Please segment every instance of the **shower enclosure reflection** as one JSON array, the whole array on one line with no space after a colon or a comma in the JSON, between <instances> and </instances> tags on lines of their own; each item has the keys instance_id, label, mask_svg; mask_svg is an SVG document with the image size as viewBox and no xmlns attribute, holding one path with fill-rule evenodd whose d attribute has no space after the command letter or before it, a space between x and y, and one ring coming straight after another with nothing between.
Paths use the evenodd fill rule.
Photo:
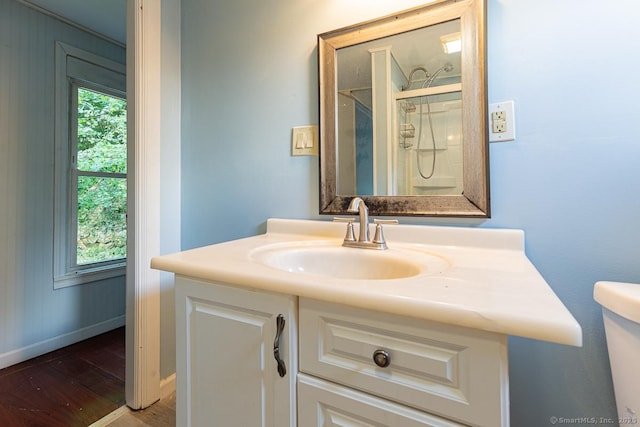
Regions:
<instances>
[{"instance_id":1,"label":"shower enclosure reflection","mask_svg":"<svg viewBox=\"0 0 640 427\"><path fill-rule=\"evenodd\" d=\"M337 50L337 171L337 195L461 195L463 191L463 155L461 61L459 48L445 47L445 41L460 42L460 20L456 19L405 33Z\"/></svg>"},{"instance_id":2,"label":"shower enclosure reflection","mask_svg":"<svg viewBox=\"0 0 640 427\"><path fill-rule=\"evenodd\" d=\"M444 76L436 81L440 74L452 72L452 65L447 63L431 74L423 67L415 68L410 75L418 70L426 76L417 89L411 90L413 82L411 76L403 91L395 95L395 122L397 126L394 136L397 137L392 173L395 180L388 195L461 195L463 190L462 113L462 100L459 85L459 77ZM432 87L439 89L428 91Z\"/></svg>"}]
</instances>

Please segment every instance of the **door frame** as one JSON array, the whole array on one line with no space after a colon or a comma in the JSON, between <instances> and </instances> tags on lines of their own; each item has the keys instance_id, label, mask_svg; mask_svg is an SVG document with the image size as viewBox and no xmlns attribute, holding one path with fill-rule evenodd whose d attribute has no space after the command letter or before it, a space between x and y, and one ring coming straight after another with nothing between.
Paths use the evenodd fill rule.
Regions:
<instances>
[{"instance_id":1,"label":"door frame","mask_svg":"<svg viewBox=\"0 0 640 427\"><path fill-rule=\"evenodd\" d=\"M161 0L127 0L127 91L128 113L128 168L129 172L128 189L128 251L126 287L126 365L125 388L127 405L133 409L145 408L160 399L160 272L151 269L149 264L152 257L160 254L160 184L161 66Z\"/></svg>"}]
</instances>

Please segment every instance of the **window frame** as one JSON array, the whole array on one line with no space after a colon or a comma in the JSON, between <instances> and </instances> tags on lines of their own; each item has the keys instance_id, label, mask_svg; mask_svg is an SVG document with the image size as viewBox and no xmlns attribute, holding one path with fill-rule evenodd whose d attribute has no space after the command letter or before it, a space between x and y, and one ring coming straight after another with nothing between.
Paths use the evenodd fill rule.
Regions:
<instances>
[{"instance_id":1,"label":"window frame","mask_svg":"<svg viewBox=\"0 0 640 427\"><path fill-rule=\"evenodd\" d=\"M124 65L60 42L56 42L55 51L56 72L55 81L55 131L54 230L54 254L53 277L54 289L58 289L126 275L126 258L122 258L87 264L77 264L77 180L78 174L75 165L77 158L77 88L80 87L118 97L126 100L126 69ZM110 178L121 174L108 173Z\"/></svg>"}]
</instances>

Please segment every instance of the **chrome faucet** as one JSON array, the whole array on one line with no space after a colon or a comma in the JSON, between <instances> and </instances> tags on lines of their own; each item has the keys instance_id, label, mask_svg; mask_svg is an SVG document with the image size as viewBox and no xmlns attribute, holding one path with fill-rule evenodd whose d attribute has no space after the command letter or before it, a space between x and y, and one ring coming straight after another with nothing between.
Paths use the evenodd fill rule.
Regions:
<instances>
[{"instance_id":1,"label":"chrome faucet","mask_svg":"<svg viewBox=\"0 0 640 427\"><path fill-rule=\"evenodd\" d=\"M358 242L363 242L370 243L368 208L363 200L359 197L354 197L351 201L347 210L349 212L357 212L359 216L359 235Z\"/></svg>"},{"instance_id":2,"label":"chrome faucet","mask_svg":"<svg viewBox=\"0 0 640 427\"><path fill-rule=\"evenodd\" d=\"M388 248L383 235L382 224L397 224L398 220L383 220L373 219L376 226L375 234L373 240L370 240L369 225L369 217L368 208L363 200L359 197L354 197L351 201L347 210L349 212L358 213L359 217L359 237L356 241L353 226L354 218L334 218L334 221L343 222L347 222L347 232L343 242L343 246L350 247L373 249L384 250Z\"/></svg>"}]
</instances>

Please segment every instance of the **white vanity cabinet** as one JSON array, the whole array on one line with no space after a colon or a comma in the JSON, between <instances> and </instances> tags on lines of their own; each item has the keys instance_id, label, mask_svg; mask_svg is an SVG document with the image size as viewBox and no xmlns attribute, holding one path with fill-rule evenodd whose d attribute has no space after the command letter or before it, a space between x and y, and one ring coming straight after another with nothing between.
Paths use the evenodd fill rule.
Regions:
<instances>
[{"instance_id":1,"label":"white vanity cabinet","mask_svg":"<svg viewBox=\"0 0 640 427\"><path fill-rule=\"evenodd\" d=\"M298 427L319 426L456 426L463 425L486 426L505 426L509 425L508 410L508 365L506 336L497 334L353 308L304 298L299 298L299 338L300 368L298 392Z\"/></svg>"},{"instance_id":2,"label":"white vanity cabinet","mask_svg":"<svg viewBox=\"0 0 640 427\"><path fill-rule=\"evenodd\" d=\"M344 226L333 222L269 219L265 234L153 258L151 267L176 274L176 388L178 426L262 427L367 426L388 427L447 426L506 427L509 423L507 336L511 335L581 347L582 329L525 255L522 231L468 228L396 225L384 231L390 248L382 252L343 247ZM280 319L285 320L278 348L287 373L280 377L274 349ZM402 274L391 277L376 276L382 261L387 268L399 268Z\"/></svg>"},{"instance_id":3,"label":"white vanity cabinet","mask_svg":"<svg viewBox=\"0 0 640 427\"><path fill-rule=\"evenodd\" d=\"M255 291L208 282L194 280L178 276L175 285L176 299L177 350L176 359L176 396L177 426L207 426L241 427L252 426L279 427L296 425L296 382L297 366L296 297ZM284 320L284 327L280 335L279 352L287 372L281 378L274 353L279 314Z\"/></svg>"},{"instance_id":4,"label":"white vanity cabinet","mask_svg":"<svg viewBox=\"0 0 640 427\"><path fill-rule=\"evenodd\" d=\"M177 426L269 426L273 427L386 426L508 426L508 383L506 337L502 335L354 308L310 299L191 279L178 276L176 280L177 364ZM276 343L286 368L285 376L280 376L274 350ZM284 318L284 329L278 334L278 316Z\"/></svg>"}]
</instances>

